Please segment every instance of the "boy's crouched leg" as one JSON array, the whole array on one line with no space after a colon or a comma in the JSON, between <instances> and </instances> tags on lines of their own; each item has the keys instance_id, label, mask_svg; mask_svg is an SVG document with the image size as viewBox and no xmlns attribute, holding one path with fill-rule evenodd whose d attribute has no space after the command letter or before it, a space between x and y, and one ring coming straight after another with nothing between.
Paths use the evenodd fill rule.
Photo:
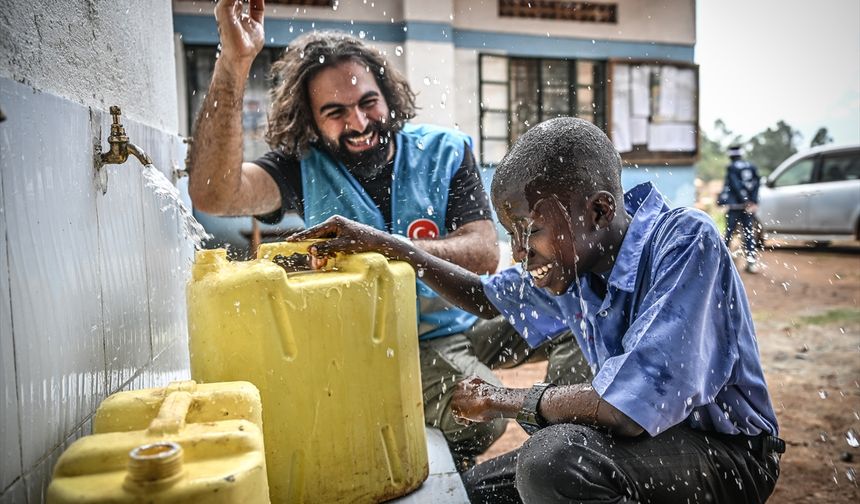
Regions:
<instances>
[{"instance_id":1,"label":"boy's crouched leg","mask_svg":"<svg viewBox=\"0 0 860 504\"><path fill-rule=\"evenodd\" d=\"M518 451L516 473L516 487L524 503L558 503L581 502L594 503L625 502L634 490L624 481L624 477L608 454L612 440L603 433L590 427L574 424L559 424L542 429L531 436Z\"/></svg>"},{"instance_id":2,"label":"boy's crouched leg","mask_svg":"<svg viewBox=\"0 0 860 504\"><path fill-rule=\"evenodd\" d=\"M489 383L500 385L500 382L488 367L478 361L467 338L462 333L419 342L425 419L426 424L438 428L443 432L459 469L469 468L475 456L485 451L505 431L506 421L501 419L485 423L477 423L467 426L456 423L452 414L450 403L456 383L475 374Z\"/></svg>"}]
</instances>

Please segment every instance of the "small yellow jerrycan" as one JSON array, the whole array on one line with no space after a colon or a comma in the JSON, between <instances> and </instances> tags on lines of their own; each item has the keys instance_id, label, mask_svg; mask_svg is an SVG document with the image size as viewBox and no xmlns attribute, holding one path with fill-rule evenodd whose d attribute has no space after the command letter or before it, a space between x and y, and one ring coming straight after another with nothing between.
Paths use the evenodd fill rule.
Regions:
<instances>
[{"instance_id":1,"label":"small yellow jerrycan","mask_svg":"<svg viewBox=\"0 0 860 504\"><path fill-rule=\"evenodd\" d=\"M202 381L248 380L258 386L262 397L270 496L274 503L368 503L391 499L417 488L429 474L419 369L414 270L406 263L390 262L381 255L373 253L339 255L322 271L288 271L289 259L306 253L309 243L264 243L256 261L228 262L224 250L198 251L187 291L192 378Z\"/></svg>"},{"instance_id":2,"label":"small yellow jerrycan","mask_svg":"<svg viewBox=\"0 0 860 504\"><path fill-rule=\"evenodd\" d=\"M77 440L58 459L46 498L49 504L80 503L269 503L261 419L260 393L252 384L244 382L198 385L193 381L171 383L168 387L116 393L103 401L93 419L93 434Z\"/></svg>"}]
</instances>

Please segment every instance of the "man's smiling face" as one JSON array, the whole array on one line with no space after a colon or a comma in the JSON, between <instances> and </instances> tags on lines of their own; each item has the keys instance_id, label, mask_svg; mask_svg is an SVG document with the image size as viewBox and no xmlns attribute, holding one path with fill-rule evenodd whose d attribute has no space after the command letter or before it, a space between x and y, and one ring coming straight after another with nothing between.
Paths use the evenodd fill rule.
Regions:
<instances>
[{"instance_id":1,"label":"man's smiling face","mask_svg":"<svg viewBox=\"0 0 860 504\"><path fill-rule=\"evenodd\" d=\"M352 58L321 70L307 84L315 124L325 146L350 169L369 176L380 169L392 156L389 108L374 76L368 71L367 66Z\"/></svg>"}]
</instances>

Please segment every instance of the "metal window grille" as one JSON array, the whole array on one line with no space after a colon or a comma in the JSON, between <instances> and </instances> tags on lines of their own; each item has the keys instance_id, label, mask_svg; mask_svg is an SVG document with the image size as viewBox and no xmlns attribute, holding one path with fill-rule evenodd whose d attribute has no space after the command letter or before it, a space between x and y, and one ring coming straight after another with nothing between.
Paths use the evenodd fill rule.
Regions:
<instances>
[{"instance_id":1,"label":"metal window grille","mask_svg":"<svg viewBox=\"0 0 860 504\"><path fill-rule=\"evenodd\" d=\"M482 165L490 165L498 162L509 147L518 137L539 122L561 116L573 116L588 120L606 130L606 62L597 60L569 59L521 58L482 54L479 61L479 78L480 156Z\"/></svg>"},{"instance_id":2,"label":"metal window grille","mask_svg":"<svg viewBox=\"0 0 860 504\"><path fill-rule=\"evenodd\" d=\"M515 17L601 23L617 23L618 13L617 4L576 1L550 0L499 0L498 5L500 17Z\"/></svg>"}]
</instances>

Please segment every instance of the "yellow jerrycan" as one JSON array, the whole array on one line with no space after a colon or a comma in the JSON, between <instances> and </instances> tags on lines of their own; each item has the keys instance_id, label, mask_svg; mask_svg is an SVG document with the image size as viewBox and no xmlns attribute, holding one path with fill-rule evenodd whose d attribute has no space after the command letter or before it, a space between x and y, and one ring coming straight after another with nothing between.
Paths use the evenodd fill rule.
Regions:
<instances>
[{"instance_id":1,"label":"yellow jerrycan","mask_svg":"<svg viewBox=\"0 0 860 504\"><path fill-rule=\"evenodd\" d=\"M59 458L47 494L48 504L83 503L269 503L261 419L260 394L252 384L245 382L198 385L193 381L171 383L168 387L116 393L102 402L93 419L93 434L75 441Z\"/></svg>"},{"instance_id":2,"label":"yellow jerrycan","mask_svg":"<svg viewBox=\"0 0 860 504\"><path fill-rule=\"evenodd\" d=\"M381 502L407 493L421 485L428 473L417 338L415 276L411 266L371 253L338 256L322 271L288 271L289 258L305 257L309 243L264 243L255 261L229 262L223 249L198 251L187 291L192 378L202 381L248 380L261 390L270 496L274 503Z\"/></svg>"}]
</instances>

